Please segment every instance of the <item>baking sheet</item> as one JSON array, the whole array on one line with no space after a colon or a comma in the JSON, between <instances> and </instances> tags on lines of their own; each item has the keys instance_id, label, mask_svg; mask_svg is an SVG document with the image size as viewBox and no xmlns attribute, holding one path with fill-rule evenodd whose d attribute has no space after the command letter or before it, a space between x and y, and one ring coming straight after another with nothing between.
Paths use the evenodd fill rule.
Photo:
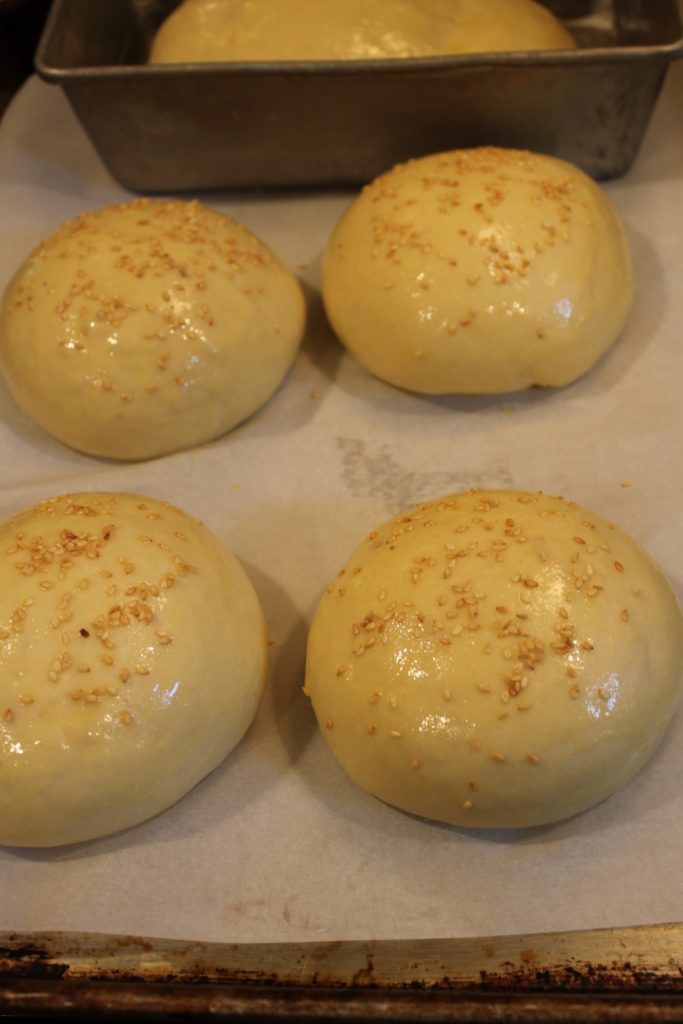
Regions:
<instances>
[{"instance_id":1,"label":"baking sheet","mask_svg":"<svg viewBox=\"0 0 683 1024\"><path fill-rule=\"evenodd\" d=\"M68 450L25 419L0 389L0 516L50 495L75 488L130 490L169 500L202 518L242 560L261 598L274 642L269 685L255 723L233 755L180 803L156 819L119 835L50 851L0 849L0 929L24 931L62 929L232 942L457 937L683 920L680 850L683 845L683 714L679 714L658 754L638 778L602 806L557 826L508 832L464 830L423 822L377 802L350 783L329 754L301 690L307 625L322 590L364 533L413 502L474 485L542 489L574 498L626 528L661 562L683 598L682 449L683 435L681 316L683 145L679 116L683 97L682 66L671 71L637 163L628 176L605 186L627 224L638 284L636 307L623 338L588 376L559 393L537 391L494 398L431 398L405 394L375 380L345 354L324 323L318 291L320 257L330 230L353 193L206 195L203 200L234 215L267 241L300 276L310 299L310 328L301 352L281 390L250 421L210 446L133 466L99 460ZM127 196L106 173L59 91L32 78L15 100L0 126L0 285L34 244L67 217Z\"/></svg>"}]
</instances>

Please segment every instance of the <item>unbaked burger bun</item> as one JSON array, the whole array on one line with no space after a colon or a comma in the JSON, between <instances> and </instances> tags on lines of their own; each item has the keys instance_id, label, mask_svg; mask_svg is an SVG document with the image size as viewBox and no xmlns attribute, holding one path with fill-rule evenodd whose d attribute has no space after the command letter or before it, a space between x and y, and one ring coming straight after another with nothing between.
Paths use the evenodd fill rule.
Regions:
<instances>
[{"instance_id":1,"label":"unbaked burger bun","mask_svg":"<svg viewBox=\"0 0 683 1024\"><path fill-rule=\"evenodd\" d=\"M47 847L95 838L138 824L174 804L222 761L240 740L254 717L263 687L267 661L267 642L263 614L253 587L235 557L198 521L168 504L131 494L87 493L52 497L0 526L0 844Z\"/></svg>"},{"instance_id":2,"label":"unbaked burger bun","mask_svg":"<svg viewBox=\"0 0 683 1024\"><path fill-rule=\"evenodd\" d=\"M589 370L620 334L632 304L633 282L628 246L619 216L601 188L577 167L553 157L518 150L487 147L436 154L398 165L366 186L343 215L329 241L323 265L323 296L328 316L337 335L359 361L376 376L398 387L424 393L495 393L517 391L535 385L557 387L569 384Z\"/></svg>"},{"instance_id":3,"label":"unbaked burger bun","mask_svg":"<svg viewBox=\"0 0 683 1024\"><path fill-rule=\"evenodd\" d=\"M602 801L638 773L659 743L679 700L683 668L683 622L674 593L662 573L633 540L600 517L560 498L522 492L481 490L427 502L377 528L361 543L322 598L310 628L305 686L326 741L352 779L374 796L416 815L461 826L501 828L543 825L567 818Z\"/></svg>"},{"instance_id":4,"label":"unbaked burger bun","mask_svg":"<svg viewBox=\"0 0 683 1024\"><path fill-rule=\"evenodd\" d=\"M234 220L195 201L138 199L79 216L63 225L26 259L7 288L0 316L0 365L9 389L21 409L62 442L89 454L127 460L150 458L201 444L225 433L260 408L278 387L296 354L304 330L304 299L296 278L266 245Z\"/></svg>"},{"instance_id":5,"label":"unbaked burger bun","mask_svg":"<svg viewBox=\"0 0 683 1024\"><path fill-rule=\"evenodd\" d=\"M336 4L314 0L186 0L167 17L154 38L149 60L153 63L218 61L345 60L421 57L454 53L516 50L573 49L577 45L567 29L546 8L530 0L372 0L337 0Z\"/></svg>"}]
</instances>

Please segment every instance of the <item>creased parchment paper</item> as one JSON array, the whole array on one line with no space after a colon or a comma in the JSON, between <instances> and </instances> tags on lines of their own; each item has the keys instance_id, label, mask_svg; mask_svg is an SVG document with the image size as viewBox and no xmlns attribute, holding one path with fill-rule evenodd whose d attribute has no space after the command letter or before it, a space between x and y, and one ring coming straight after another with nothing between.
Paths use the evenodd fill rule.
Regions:
<instances>
[{"instance_id":1,"label":"creased parchment paper","mask_svg":"<svg viewBox=\"0 0 683 1024\"><path fill-rule=\"evenodd\" d=\"M683 67L672 68L636 165L626 177L605 186L627 225L638 285L635 309L622 339L587 377L559 393L539 391L492 398L432 398L409 395L373 379L343 351L324 322L318 290L320 258L327 236L353 193L210 195L203 200L236 216L280 253L306 286L310 309L309 332L293 369L271 402L248 422L210 446L134 466L104 462L64 448L21 415L2 388L0 392L0 513L3 517L50 495L76 489L130 490L167 500L202 518L239 557L259 592L274 642L268 688L254 725L231 757L177 806L140 827L98 841L49 851L0 849L0 930L68 929L234 942L469 936L683 920L683 713L679 714L656 757L633 783L602 806L558 826L511 832L477 832L426 823L383 805L355 787L334 763L301 692L307 626L321 592L366 531L415 502L474 485L539 489L572 497L627 529L664 567L681 597L683 582L683 401L683 130ZM58 89L30 79L0 124L0 285L38 241L66 218L127 196L109 177Z\"/></svg>"}]
</instances>

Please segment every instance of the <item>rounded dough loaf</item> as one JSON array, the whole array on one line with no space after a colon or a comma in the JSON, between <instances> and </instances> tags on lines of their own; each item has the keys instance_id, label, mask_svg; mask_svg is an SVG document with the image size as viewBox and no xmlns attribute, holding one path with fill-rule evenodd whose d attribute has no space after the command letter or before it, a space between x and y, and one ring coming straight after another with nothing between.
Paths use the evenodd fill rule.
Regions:
<instances>
[{"instance_id":1,"label":"rounded dough loaf","mask_svg":"<svg viewBox=\"0 0 683 1024\"><path fill-rule=\"evenodd\" d=\"M309 634L305 688L327 742L349 776L376 797L416 815L462 826L502 828L541 825L561 820L595 805L627 782L646 762L661 739L678 702L683 668L683 621L673 591L659 569L634 541L602 518L560 498L514 491L474 491L423 504L374 530L356 550L319 603Z\"/></svg>"},{"instance_id":2,"label":"rounded dough loaf","mask_svg":"<svg viewBox=\"0 0 683 1024\"><path fill-rule=\"evenodd\" d=\"M576 48L574 38L547 9L531 0L375 0L370 6L366 0L337 0L336 4L306 0L185 0L164 22L154 38L149 60L153 63L215 61L330 60L421 57L452 53Z\"/></svg>"},{"instance_id":3,"label":"rounded dough loaf","mask_svg":"<svg viewBox=\"0 0 683 1024\"><path fill-rule=\"evenodd\" d=\"M144 496L104 493L69 494L44 501L0 526L0 838L1 844L46 847L91 839L133 826L168 808L224 760L243 735L254 717L264 684L267 662L267 641L263 615L255 591L237 560L203 525L175 507Z\"/></svg>"},{"instance_id":4,"label":"rounded dough loaf","mask_svg":"<svg viewBox=\"0 0 683 1024\"><path fill-rule=\"evenodd\" d=\"M360 362L376 376L396 386L424 393L495 393L515 391L535 385L560 387L582 376L614 342L624 327L633 299L633 280L628 247L620 219L601 187L576 167L553 157L517 150L488 147L435 154L399 165L369 184L349 206L329 240L323 264L323 295L328 316L337 335Z\"/></svg>"},{"instance_id":5,"label":"rounded dough loaf","mask_svg":"<svg viewBox=\"0 0 683 1024\"><path fill-rule=\"evenodd\" d=\"M28 257L6 289L0 321L0 364L10 391L21 409L62 442L90 454L118 459L145 459L195 446L225 433L260 408L278 387L295 356L303 334L305 313L302 291L296 279L267 246L232 219L195 201L158 201L139 199L86 214L64 224Z\"/></svg>"}]
</instances>

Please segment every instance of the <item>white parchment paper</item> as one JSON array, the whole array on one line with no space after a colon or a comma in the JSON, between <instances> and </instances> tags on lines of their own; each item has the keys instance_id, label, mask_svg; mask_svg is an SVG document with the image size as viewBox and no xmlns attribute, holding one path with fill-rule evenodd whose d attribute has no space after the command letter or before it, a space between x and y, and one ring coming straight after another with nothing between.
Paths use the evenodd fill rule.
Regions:
<instances>
[{"instance_id":1,"label":"white parchment paper","mask_svg":"<svg viewBox=\"0 0 683 1024\"><path fill-rule=\"evenodd\" d=\"M417 501L474 485L541 489L570 496L626 528L664 567L681 596L683 585L683 401L683 74L672 68L634 170L606 187L627 225L638 285L636 306L623 338L587 377L559 393L536 391L497 398L433 398L408 395L373 379L344 352L324 322L318 288L320 259L328 234L353 193L210 195L203 200L236 216L271 245L300 276L309 296L311 326L289 378L265 408L232 433L201 449L133 466L102 461L66 449L25 418L0 387L0 516L8 515L49 495L76 489L131 490L172 501L204 520L240 558L256 586L275 640L268 688L254 725L233 755L179 804L143 826L102 840L49 851L0 849L0 930L68 929L235 942L468 936L683 920L683 712L652 762L628 787L594 810L558 826L511 832L478 832L425 823L379 803L349 782L328 751L301 690L307 625L322 590L366 531ZM106 172L58 89L30 79L0 124L0 288L34 244L69 216L127 197Z\"/></svg>"}]
</instances>

